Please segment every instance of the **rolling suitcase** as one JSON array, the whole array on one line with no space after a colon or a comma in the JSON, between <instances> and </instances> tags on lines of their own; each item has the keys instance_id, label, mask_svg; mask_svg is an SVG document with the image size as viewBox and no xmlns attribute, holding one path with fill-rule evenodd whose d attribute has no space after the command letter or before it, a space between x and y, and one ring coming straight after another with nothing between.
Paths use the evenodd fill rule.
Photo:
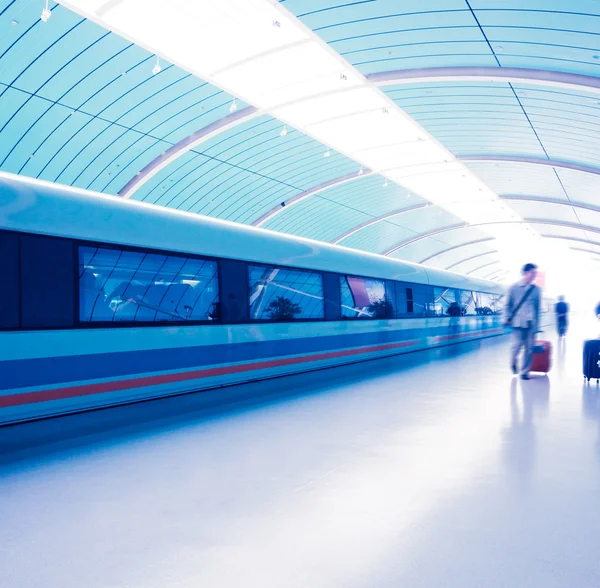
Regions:
<instances>
[{"instance_id":1,"label":"rolling suitcase","mask_svg":"<svg viewBox=\"0 0 600 588\"><path fill-rule=\"evenodd\" d=\"M533 354L530 372L538 372L547 373L550 371L551 363L551 354L552 348L550 342L546 341L535 341L533 348Z\"/></svg>"},{"instance_id":2,"label":"rolling suitcase","mask_svg":"<svg viewBox=\"0 0 600 588\"><path fill-rule=\"evenodd\" d=\"M586 380L595 379L600 380L600 339L591 340L585 341L583 351L583 374Z\"/></svg>"}]
</instances>

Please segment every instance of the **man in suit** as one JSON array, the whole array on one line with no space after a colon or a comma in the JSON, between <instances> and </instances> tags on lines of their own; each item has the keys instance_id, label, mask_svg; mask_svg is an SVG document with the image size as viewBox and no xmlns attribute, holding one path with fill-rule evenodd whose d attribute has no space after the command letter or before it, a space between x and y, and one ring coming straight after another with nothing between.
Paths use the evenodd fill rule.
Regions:
<instances>
[{"instance_id":1,"label":"man in suit","mask_svg":"<svg viewBox=\"0 0 600 588\"><path fill-rule=\"evenodd\" d=\"M518 372L517 363L519 352L523 348L523 358L521 370L521 378L528 381L533 354L533 349L535 338L539 325L541 298L540 289L533 283L538 273L536 264L527 263L522 269L522 279L510 287L506 299L504 318L504 326L513 326L513 340L511 348L511 367L514 374Z\"/></svg>"}]
</instances>

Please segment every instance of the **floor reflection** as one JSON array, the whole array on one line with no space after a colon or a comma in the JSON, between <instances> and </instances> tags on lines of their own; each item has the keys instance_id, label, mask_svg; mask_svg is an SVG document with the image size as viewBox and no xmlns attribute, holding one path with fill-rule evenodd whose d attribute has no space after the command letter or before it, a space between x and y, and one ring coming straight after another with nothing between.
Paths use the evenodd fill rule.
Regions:
<instances>
[{"instance_id":1,"label":"floor reflection","mask_svg":"<svg viewBox=\"0 0 600 588\"><path fill-rule=\"evenodd\" d=\"M515 377L511 380L510 389L510 426L506 428L503 435L504 439L503 447L506 466L525 482L533 469L535 463L536 443L535 425L536 419L547 415L549 404L550 381L547 376L543 376L524 381Z\"/></svg>"},{"instance_id":2,"label":"floor reflection","mask_svg":"<svg viewBox=\"0 0 600 588\"><path fill-rule=\"evenodd\" d=\"M598 432L595 443L596 455L600 461L600 386L594 384L586 383L583 385L582 402L582 409L584 418L597 423L597 428Z\"/></svg>"},{"instance_id":3,"label":"floor reflection","mask_svg":"<svg viewBox=\"0 0 600 588\"><path fill-rule=\"evenodd\" d=\"M556 368L559 373L564 373L565 363L566 354L567 348L566 338L562 337L558 338L556 348Z\"/></svg>"}]
</instances>

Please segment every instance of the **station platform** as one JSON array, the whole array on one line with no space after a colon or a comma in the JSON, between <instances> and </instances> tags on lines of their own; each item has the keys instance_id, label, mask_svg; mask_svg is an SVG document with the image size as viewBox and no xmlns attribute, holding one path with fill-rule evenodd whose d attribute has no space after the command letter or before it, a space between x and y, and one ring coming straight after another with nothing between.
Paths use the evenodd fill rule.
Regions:
<instances>
[{"instance_id":1,"label":"station platform","mask_svg":"<svg viewBox=\"0 0 600 588\"><path fill-rule=\"evenodd\" d=\"M534 588L598 588L600 576L600 387L584 384L581 372L581 341L598 325L572 326L566 340L557 343L553 333L554 363L551 374L521 381L511 375L508 365L508 339L503 337L203 393L8 427L0 430L0 568L4 586L82 588L258 587L263 588Z\"/></svg>"}]
</instances>

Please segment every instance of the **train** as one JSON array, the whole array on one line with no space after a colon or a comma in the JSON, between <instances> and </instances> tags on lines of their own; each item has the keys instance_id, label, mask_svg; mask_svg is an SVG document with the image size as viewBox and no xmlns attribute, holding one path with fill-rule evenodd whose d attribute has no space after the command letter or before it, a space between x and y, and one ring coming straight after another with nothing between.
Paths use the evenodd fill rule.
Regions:
<instances>
[{"instance_id":1,"label":"train","mask_svg":"<svg viewBox=\"0 0 600 588\"><path fill-rule=\"evenodd\" d=\"M386 257L185 212L0 172L0 262L2 281L0 301L0 421L2 425L210 389L246 382L335 366L503 334L501 314L504 289L501 285Z\"/></svg>"}]
</instances>

